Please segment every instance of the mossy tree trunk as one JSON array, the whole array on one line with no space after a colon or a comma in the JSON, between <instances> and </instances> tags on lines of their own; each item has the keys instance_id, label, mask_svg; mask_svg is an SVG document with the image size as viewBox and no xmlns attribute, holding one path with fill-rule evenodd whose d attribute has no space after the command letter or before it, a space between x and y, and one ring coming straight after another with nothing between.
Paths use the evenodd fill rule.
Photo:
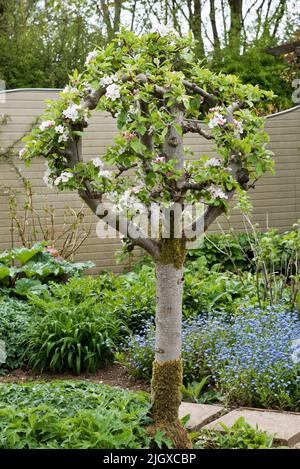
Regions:
<instances>
[{"instance_id":1,"label":"mossy tree trunk","mask_svg":"<svg viewBox=\"0 0 300 469\"><path fill-rule=\"evenodd\" d=\"M182 372L181 350L182 338L182 307L183 285L183 251L175 248L179 241L170 240L168 248L174 257L173 261L166 255L160 262L156 262L156 326L155 359L153 364L152 383L151 391L152 395L152 415L155 423L154 428L164 431L168 437L172 439L176 448L190 448L191 444L186 431L180 424L178 413L181 400Z\"/></svg>"}]
</instances>

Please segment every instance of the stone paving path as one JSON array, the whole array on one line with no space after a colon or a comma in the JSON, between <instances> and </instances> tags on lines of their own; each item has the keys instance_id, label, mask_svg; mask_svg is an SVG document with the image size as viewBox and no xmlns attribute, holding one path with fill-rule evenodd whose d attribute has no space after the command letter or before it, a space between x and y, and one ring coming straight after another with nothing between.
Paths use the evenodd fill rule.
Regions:
<instances>
[{"instance_id":1,"label":"stone paving path","mask_svg":"<svg viewBox=\"0 0 300 469\"><path fill-rule=\"evenodd\" d=\"M180 409L180 419L190 413L190 418L186 428L196 431L201 428L218 430L222 431L222 427L218 423L223 422L226 426L231 427L239 417L244 417L246 422L255 428L256 426L261 430L265 431L270 434L275 435L275 441L282 445L292 447L299 448L300 444L300 413L270 411L266 410L242 408L236 409L231 411L222 406L216 405L196 404L182 402Z\"/></svg>"}]
</instances>

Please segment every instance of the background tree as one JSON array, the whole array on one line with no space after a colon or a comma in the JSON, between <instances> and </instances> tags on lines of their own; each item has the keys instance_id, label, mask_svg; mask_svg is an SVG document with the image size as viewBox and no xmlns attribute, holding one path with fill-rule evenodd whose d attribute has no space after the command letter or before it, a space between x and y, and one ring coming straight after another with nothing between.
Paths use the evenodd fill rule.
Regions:
<instances>
[{"instance_id":1,"label":"background tree","mask_svg":"<svg viewBox=\"0 0 300 469\"><path fill-rule=\"evenodd\" d=\"M299 17L296 0L173 0L169 2L162 0L120 0L112 2L107 0L20 0L16 2L1 0L0 27L0 79L5 80L7 89L25 87L63 87L68 78L70 70L83 67L86 54L98 44L106 45L123 26L137 34L149 29L153 20L162 21L171 25L180 35L189 28L196 42L195 54L211 70L238 74L245 82L271 89L279 96L274 100L275 110L283 109L292 106L292 65L280 58L270 57L265 51L266 47L273 46L289 40L300 26Z\"/></svg>"},{"instance_id":2,"label":"background tree","mask_svg":"<svg viewBox=\"0 0 300 469\"><path fill-rule=\"evenodd\" d=\"M178 419L182 378L181 349L182 285L186 243L200 234L221 214L228 210L228 204L234 193L238 193L240 205L248 205L244 195L251 184L250 179L256 179L273 166L271 154L267 149L267 134L263 131L264 119L257 116L257 105L272 95L250 85L242 85L237 77L213 73L203 68L193 57L194 44L190 37L179 38L174 29L158 24L151 33L140 37L125 31L104 49L95 50L87 56L85 71L81 74L75 73L70 83L61 94L60 100L52 102L39 126L26 139L27 145L19 154L27 161L38 156L45 156L47 166L44 182L61 190L77 190L80 196L97 216L124 236L128 245L143 247L153 258L156 265L157 294L155 361L153 367L152 391L154 427L164 430L173 440L176 447L188 447L190 443ZM80 140L92 109L109 111L117 120L119 133L113 146L108 147L104 156L85 163L82 158ZM193 132L214 141L218 157L210 159L205 154L194 162L186 162L188 151L183 144L183 134ZM205 210L197 217L190 216L188 226L182 227L181 220L188 215L186 204L196 206L200 202L205 204ZM114 205L108 207L103 197L108 197ZM104 163L114 167L114 172L104 168ZM203 118L208 125L208 130L203 129ZM149 219L154 222L149 229Z\"/></svg>"}]
</instances>

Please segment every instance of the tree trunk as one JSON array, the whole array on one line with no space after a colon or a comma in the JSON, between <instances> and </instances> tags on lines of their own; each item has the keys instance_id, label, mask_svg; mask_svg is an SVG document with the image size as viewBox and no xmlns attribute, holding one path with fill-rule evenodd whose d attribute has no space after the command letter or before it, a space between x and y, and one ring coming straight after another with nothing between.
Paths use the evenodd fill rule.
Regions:
<instances>
[{"instance_id":1,"label":"tree trunk","mask_svg":"<svg viewBox=\"0 0 300 469\"><path fill-rule=\"evenodd\" d=\"M153 435L157 429L162 430L173 442L175 448L191 448L191 444L186 431L181 425L179 420L178 413L181 400L182 373L181 350L182 305L183 285L183 258L179 257L175 263L156 262L156 295L157 299L156 320L155 360L153 364L153 368L151 388L152 406L152 415L154 420ZM180 241L173 240L175 243Z\"/></svg>"},{"instance_id":2,"label":"tree trunk","mask_svg":"<svg viewBox=\"0 0 300 469\"><path fill-rule=\"evenodd\" d=\"M228 3L229 3L231 20L230 28L229 33L229 45L230 49L238 55L240 55L241 41L242 28L243 22L243 0L229 0Z\"/></svg>"}]
</instances>

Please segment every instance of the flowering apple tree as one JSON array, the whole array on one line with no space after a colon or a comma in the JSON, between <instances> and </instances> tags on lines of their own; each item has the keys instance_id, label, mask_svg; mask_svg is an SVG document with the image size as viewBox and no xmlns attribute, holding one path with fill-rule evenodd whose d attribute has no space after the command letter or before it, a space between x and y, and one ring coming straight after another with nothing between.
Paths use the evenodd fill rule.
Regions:
<instances>
[{"instance_id":1,"label":"flowering apple tree","mask_svg":"<svg viewBox=\"0 0 300 469\"><path fill-rule=\"evenodd\" d=\"M26 145L19 154L26 161L42 156L46 159L45 184L59 190L76 190L95 214L119 232L130 247L139 246L145 249L155 260L157 285L156 344L152 383L152 412L156 428L164 429L173 439L175 446L184 448L190 444L178 420L178 412L182 379L181 350L181 325L183 266L187 243L203 233L218 216L227 212L230 200L236 192L240 206L247 206L246 192L261 175L273 166L272 154L267 148L268 139L264 129L264 118L259 116L258 107L272 97L272 93L263 91L256 86L241 84L237 76L217 74L203 68L194 58L192 37L179 37L169 26L157 25L150 33L140 37L124 30L104 49L96 49L88 55L83 73L75 73L57 101L50 101L40 124L25 138ZM109 112L116 119L119 132L113 145L107 148L105 154L89 161L82 160L81 138L93 110ZM189 162L190 149L184 147L183 138L185 133L192 133L212 142L217 156L213 158L203 155ZM145 220L153 220L152 206L159 207L159 221L157 230L146 228L136 220L136 212L143 213ZM201 203L204 207L200 214L189 213L188 225L183 230L175 213L179 206L183 218L186 205L199 207ZM112 202L112 209L107 209L107 200Z\"/></svg>"}]
</instances>

